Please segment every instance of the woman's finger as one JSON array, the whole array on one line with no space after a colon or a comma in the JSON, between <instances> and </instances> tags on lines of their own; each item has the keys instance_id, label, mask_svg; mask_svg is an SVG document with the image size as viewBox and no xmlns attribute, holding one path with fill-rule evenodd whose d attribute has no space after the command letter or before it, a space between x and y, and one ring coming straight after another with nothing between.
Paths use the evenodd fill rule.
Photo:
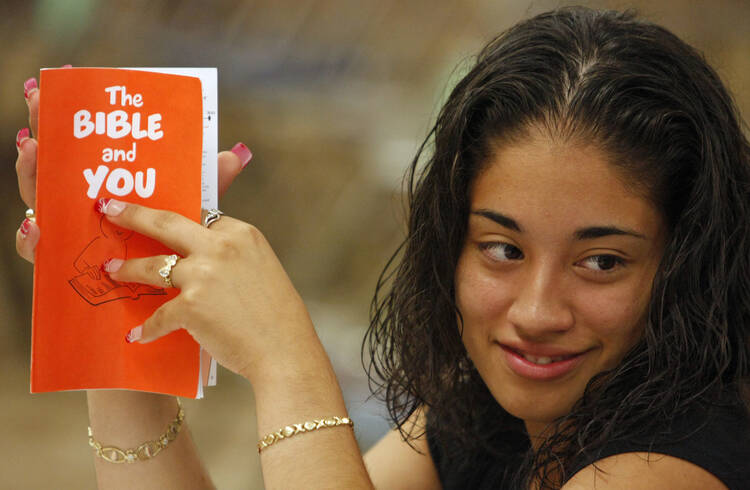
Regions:
<instances>
[{"instance_id":1,"label":"woman's finger","mask_svg":"<svg viewBox=\"0 0 750 490\"><path fill-rule=\"evenodd\" d=\"M39 103L39 87L36 78L33 77L28 79L24 83L24 94L29 111L29 126L34 137L38 137L38 125ZM68 64L61 66L61 68L72 68L72 65Z\"/></svg>"},{"instance_id":2,"label":"woman's finger","mask_svg":"<svg viewBox=\"0 0 750 490\"><path fill-rule=\"evenodd\" d=\"M39 240L40 232L39 228L36 223L27 218L22 223L16 233L16 249L19 256L32 263L34 263L35 248Z\"/></svg>"},{"instance_id":3,"label":"woman's finger","mask_svg":"<svg viewBox=\"0 0 750 490\"><path fill-rule=\"evenodd\" d=\"M32 77L24 82L24 94L29 110L29 126L31 129L32 135L37 136L38 132L39 95L37 80Z\"/></svg>"},{"instance_id":4,"label":"woman's finger","mask_svg":"<svg viewBox=\"0 0 750 490\"><path fill-rule=\"evenodd\" d=\"M206 237L207 230L197 223L177 213L169 211L155 209L144 206L107 198L98 200L95 207L96 211L106 216L109 221L124 228L132 230L154 239L174 250L181 255L185 256L198 249L203 248L208 237Z\"/></svg>"},{"instance_id":5,"label":"woman's finger","mask_svg":"<svg viewBox=\"0 0 750 490\"><path fill-rule=\"evenodd\" d=\"M180 314L178 302L172 300L162 305L141 325L135 327L128 332L125 339L128 343L138 342L143 344L153 341L181 328L180 321Z\"/></svg>"},{"instance_id":6,"label":"woman's finger","mask_svg":"<svg viewBox=\"0 0 750 490\"><path fill-rule=\"evenodd\" d=\"M235 145L230 151L219 152L217 161L218 167L218 193L220 197L224 194L233 181L248 164L252 158L252 153L247 146L240 142Z\"/></svg>"},{"instance_id":7,"label":"woman's finger","mask_svg":"<svg viewBox=\"0 0 750 490\"><path fill-rule=\"evenodd\" d=\"M22 199L28 208L35 208L36 172L37 150L37 142L30 135L28 127L17 132L16 145L18 152L18 157L16 163L16 169L19 191Z\"/></svg>"},{"instance_id":8,"label":"woman's finger","mask_svg":"<svg viewBox=\"0 0 750 490\"><path fill-rule=\"evenodd\" d=\"M167 258L171 256L163 255L125 260L117 258L112 258L106 261L101 267L107 272L111 278L119 282L125 282L147 284L156 287L169 287L161 273L161 269L170 270L168 276L171 282L172 286L179 289L181 284L180 280L181 274L184 270L183 259L178 257L175 264L169 268Z\"/></svg>"}]
</instances>

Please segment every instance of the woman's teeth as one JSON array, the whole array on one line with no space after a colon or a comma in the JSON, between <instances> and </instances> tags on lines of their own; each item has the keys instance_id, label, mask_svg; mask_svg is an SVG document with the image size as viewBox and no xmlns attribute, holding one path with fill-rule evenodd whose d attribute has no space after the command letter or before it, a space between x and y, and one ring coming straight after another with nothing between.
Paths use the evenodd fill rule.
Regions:
<instances>
[{"instance_id":1,"label":"woman's teeth","mask_svg":"<svg viewBox=\"0 0 750 490\"><path fill-rule=\"evenodd\" d=\"M567 356L547 357L545 356L537 357L526 354L521 354L525 359L535 364L544 365L549 364L553 362L558 362L566 359L573 356Z\"/></svg>"}]
</instances>

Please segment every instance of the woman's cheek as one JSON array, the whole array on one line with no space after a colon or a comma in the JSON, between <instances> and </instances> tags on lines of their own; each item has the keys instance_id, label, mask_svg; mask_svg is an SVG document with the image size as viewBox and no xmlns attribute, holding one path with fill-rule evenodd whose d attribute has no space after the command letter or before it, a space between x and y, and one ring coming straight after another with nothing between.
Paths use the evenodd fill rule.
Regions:
<instances>
[{"instance_id":1,"label":"woman's cheek","mask_svg":"<svg viewBox=\"0 0 750 490\"><path fill-rule=\"evenodd\" d=\"M509 278L490 273L477 267L472 268L462 267L457 270L456 297L457 305L463 317L465 327L476 328L496 328L504 322L504 314L507 310L512 300L512 282Z\"/></svg>"},{"instance_id":2,"label":"woman's cheek","mask_svg":"<svg viewBox=\"0 0 750 490\"><path fill-rule=\"evenodd\" d=\"M578 295L579 300L576 309L577 313L577 324L585 325L605 342L614 341L621 343L623 339L629 344L639 337L642 330L643 317L647 306L647 300L638 288L627 285L622 285L618 287L596 288Z\"/></svg>"}]
</instances>

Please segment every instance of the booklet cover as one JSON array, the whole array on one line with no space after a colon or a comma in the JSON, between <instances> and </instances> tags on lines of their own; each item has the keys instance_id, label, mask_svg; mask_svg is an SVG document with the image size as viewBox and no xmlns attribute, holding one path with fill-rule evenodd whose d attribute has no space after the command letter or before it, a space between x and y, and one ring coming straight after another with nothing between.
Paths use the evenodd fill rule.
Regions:
<instances>
[{"instance_id":1,"label":"booklet cover","mask_svg":"<svg viewBox=\"0 0 750 490\"><path fill-rule=\"evenodd\" d=\"M183 69L183 75L127 69L99 68L42 69L40 80L36 217L42 232L35 258L32 327L31 392L88 389L129 389L201 398L203 384L209 384L207 368L212 364L189 334L181 329L149 344L127 344L124 339L130 329L143 323L160 305L178 295L178 290L114 281L101 271L100 265L110 257L126 259L173 253L168 248L139 234L114 226L93 210L96 200L109 197L176 212L199 222L202 201L206 201L206 164L205 131L213 127L215 144L215 112L206 122L205 91L200 78ZM213 101L215 107L215 70L211 70L214 78Z\"/></svg>"}]
</instances>

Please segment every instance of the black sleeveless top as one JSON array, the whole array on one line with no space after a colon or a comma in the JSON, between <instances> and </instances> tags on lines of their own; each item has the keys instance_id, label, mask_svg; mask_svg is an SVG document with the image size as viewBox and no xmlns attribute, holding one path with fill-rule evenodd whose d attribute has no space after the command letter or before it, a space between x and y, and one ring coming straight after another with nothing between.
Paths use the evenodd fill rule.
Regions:
<instances>
[{"instance_id":1,"label":"black sleeveless top","mask_svg":"<svg viewBox=\"0 0 750 490\"><path fill-rule=\"evenodd\" d=\"M664 423L660 429L646 437L635 437L612 440L596 453L574 462L568 473L572 477L575 473L598 460L617 454L632 452L649 452L669 455L693 463L714 475L731 490L750 490L750 417L742 407L713 406L707 409L695 409L678 420ZM488 451L481 451L467 459L464 454L457 454L457 443L448 436L437 433L428 413L426 432L430 452L444 490L484 489L506 489L515 490L509 482L522 461L523 455L529 447L529 440L524 434L522 424L511 431L499 432L492 436L495 443L503 443L505 448L515 448L516 454L504 458L490 457Z\"/></svg>"}]
</instances>

